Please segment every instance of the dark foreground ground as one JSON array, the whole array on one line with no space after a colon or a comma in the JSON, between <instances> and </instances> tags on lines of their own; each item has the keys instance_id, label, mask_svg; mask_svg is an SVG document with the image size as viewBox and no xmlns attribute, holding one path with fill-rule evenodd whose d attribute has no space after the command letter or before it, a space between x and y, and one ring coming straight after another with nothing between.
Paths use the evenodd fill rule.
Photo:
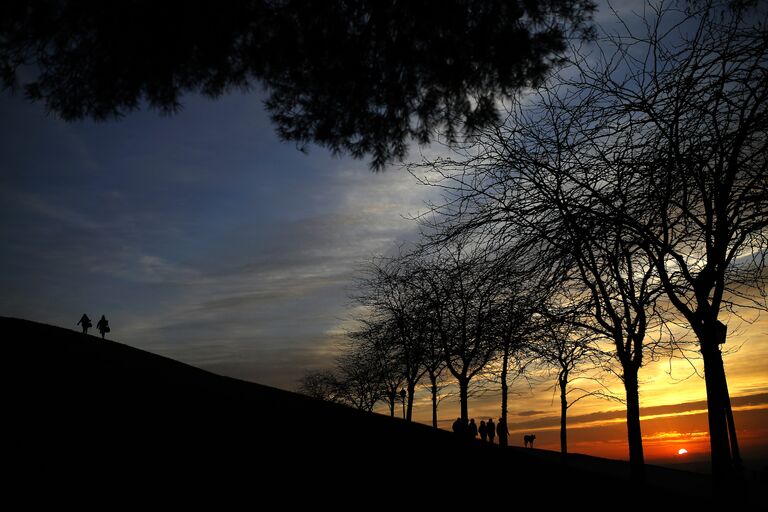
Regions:
<instances>
[{"instance_id":1,"label":"dark foreground ground","mask_svg":"<svg viewBox=\"0 0 768 512\"><path fill-rule=\"evenodd\" d=\"M422 506L527 508L563 504L593 505L596 509L649 505L663 509L673 503L695 504L711 502L712 487L706 475L648 466L648 482L639 488L629 482L626 463L576 455L566 467L553 452L467 445L448 432L310 399L301 395L217 375L111 341L29 321L0 317L2 340L4 445L2 488L33 504L40 500L103 504L104 495L111 507L136 502L155 507L167 503L242 503L251 506L289 508L335 504L370 509L410 509ZM752 484L730 490L728 498L764 504L763 490Z\"/></svg>"}]
</instances>

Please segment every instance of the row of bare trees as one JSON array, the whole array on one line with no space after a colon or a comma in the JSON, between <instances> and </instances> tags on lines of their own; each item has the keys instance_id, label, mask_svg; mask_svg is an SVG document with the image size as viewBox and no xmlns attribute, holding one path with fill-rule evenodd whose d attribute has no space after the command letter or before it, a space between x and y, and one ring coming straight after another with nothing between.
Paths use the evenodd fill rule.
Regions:
<instances>
[{"instance_id":1,"label":"row of bare trees","mask_svg":"<svg viewBox=\"0 0 768 512\"><path fill-rule=\"evenodd\" d=\"M510 105L507 123L480 136L479 141L460 158L418 166L413 172L437 174L440 178L422 180L447 191L440 222L446 238L471 234L504 248L526 240L539 244L542 266L557 261L568 266L558 304L565 305L589 299L589 307L575 323L612 344L626 392L629 450L634 474L642 478L643 457L639 415L638 374L648 350L649 332L656 332L653 343L669 338L674 325L682 325L695 336L702 356L708 404L713 473L721 483L739 471L740 458L720 347L726 340L726 325L719 319L724 312L750 308L765 309L764 270L768 216L766 158L768 147L768 37L765 6L732 3L698 2L682 8L649 5L638 29L625 20L620 31L602 34L591 50L574 47L570 63L549 85Z\"/></svg>"},{"instance_id":2,"label":"row of bare trees","mask_svg":"<svg viewBox=\"0 0 768 512\"><path fill-rule=\"evenodd\" d=\"M509 379L531 364L562 368L558 381L565 402L568 383L578 364L590 359L598 360L597 353L588 342L589 334L580 327L566 322L565 312L554 310L550 301L562 278L562 268L537 266L538 260L529 259L530 248L519 247L516 261L497 257L501 252L472 240L434 240L392 258L379 258L366 265L355 299L359 306L358 329L350 333L349 345L338 360L335 371L307 372L300 386L303 392L324 399L338 401L370 411L378 400L385 403L394 417L397 401L404 398L405 418L411 421L415 396L421 384L425 385L431 396L433 426L437 427L438 407L445 384L452 383L459 398L461 420L465 425L469 419L469 400L474 384L498 383L501 390L500 416L502 425L507 425ZM564 432L566 408L563 412L563 453L567 452Z\"/></svg>"},{"instance_id":3,"label":"row of bare trees","mask_svg":"<svg viewBox=\"0 0 768 512\"><path fill-rule=\"evenodd\" d=\"M373 262L358 297L367 315L363 329L352 336L362 342L352 353L389 354L397 363L395 372L407 388L409 418L416 386L427 373L432 383L435 425L438 381L446 369L458 387L463 421L467 421L470 384L480 374L496 373L502 388L501 414L506 423L507 374L533 360L556 367L562 405L562 449L566 452L565 414L569 406L567 383L580 361L587 359L614 371L623 381L632 476L642 481L644 462L640 416L639 372L648 359L663 351L672 354L681 338L694 337L702 357L708 405L713 472L718 482L725 482L739 472L740 458L720 347L727 339L722 313L750 308L765 309L764 271L768 217L768 132L768 37L765 8L745 2L695 2L684 6L647 6L644 18L620 21L620 30L599 34L594 44L572 49L568 65L545 85L507 106L508 118L502 126L483 132L455 157L412 165L411 172L425 184L442 189L444 201L432 206L420 247L396 258Z\"/></svg>"}]
</instances>

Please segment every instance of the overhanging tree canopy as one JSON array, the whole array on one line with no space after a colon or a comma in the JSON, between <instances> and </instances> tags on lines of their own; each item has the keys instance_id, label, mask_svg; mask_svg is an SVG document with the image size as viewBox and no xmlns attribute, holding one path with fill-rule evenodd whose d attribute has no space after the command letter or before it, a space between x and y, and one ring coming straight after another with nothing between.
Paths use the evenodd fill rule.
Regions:
<instances>
[{"instance_id":1,"label":"overhanging tree canopy","mask_svg":"<svg viewBox=\"0 0 768 512\"><path fill-rule=\"evenodd\" d=\"M450 140L496 121L495 101L513 93L519 88L540 81L557 60L571 34L585 35L592 7L592 0L422 0L418 1L332 0L318 2L263 0L228 2L138 0L117 2L57 0L34 2L10 0L0 4L0 71L4 88L22 87L29 98L44 102L48 110L68 120L90 117L100 120L118 117L146 105L166 114L178 110L184 92L197 91L213 98L233 90L247 90L260 82L268 92L266 105L281 137L303 145L312 142L359 158L370 154L374 169L405 155L409 140L427 144L437 130ZM21 80L20 69L34 70L31 80Z\"/></svg>"}]
</instances>

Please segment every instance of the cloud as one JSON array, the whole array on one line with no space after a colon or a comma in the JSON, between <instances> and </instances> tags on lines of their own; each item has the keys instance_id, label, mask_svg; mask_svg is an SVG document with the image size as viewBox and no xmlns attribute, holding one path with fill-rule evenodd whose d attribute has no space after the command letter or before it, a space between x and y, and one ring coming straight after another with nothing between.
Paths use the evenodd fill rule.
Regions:
<instances>
[{"instance_id":1,"label":"cloud","mask_svg":"<svg viewBox=\"0 0 768 512\"><path fill-rule=\"evenodd\" d=\"M643 442L646 443L675 441L681 441L701 439L708 439L709 433L705 431L684 432L674 431L658 431L648 435L643 435Z\"/></svg>"},{"instance_id":2,"label":"cloud","mask_svg":"<svg viewBox=\"0 0 768 512\"><path fill-rule=\"evenodd\" d=\"M176 263L169 261L162 257L156 255L135 253L131 248L118 253L103 253L98 257L93 257L88 266L90 272L106 274L128 281L150 284L183 285L197 284L205 280L198 270Z\"/></svg>"},{"instance_id":3,"label":"cloud","mask_svg":"<svg viewBox=\"0 0 768 512\"><path fill-rule=\"evenodd\" d=\"M640 412L642 420L658 417L702 413L707 411L707 401L693 401L676 404L642 407ZM586 414L569 416L568 421L569 428L577 428L581 426L592 426L603 423L614 422L623 422L626 418L626 409L617 409L615 410L603 411ZM528 430L560 427L560 417L554 415L531 420L515 421L515 430ZM748 408L768 406L768 392L745 396L731 397L732 408ZM524 412L515 415L525 417L530 415Z\"/></svg>"},{"instance_id":4,"label":"cloud","mask_svg":"<svg viewBox=\"0 0 768 512\"><path fill-rule=\"evenodd\" d=\"M104 225L77 211L57 203L55 199L48 196L24 191L23 189L7 186L0 187L0 203L5 204L7 209L11 204L16 212L21 211L43 219L47 222L87 231L97 231Z\"/></svg>"},{"instance_id":5,"label":"cloud","mask_svg":"<svg viewBox=\"0 0 768 512\"><path fill-rule=\"evenodd\" d=\"M353 179L347 184L338 176L331 181L327 196L340 198L327 204L328 210L291 218L278 218L268 228L270 235L259 244L246 236L231 237L213 247L194 267L173 262L159 255L122 252L95 269L120 278L149 284L183 286L183 296L148 318L136 319L129 337L131 342L218 372L274 385L293 385L304 369L330 364L327 347L335 347L349 323L349 294L356 268L371 255L386 251L398 240L416 231L415 223L401 218L398 203L404 201L399 192L387 195L382 202L377 202L375 188L388 186L382 178L372 184L366 179ZM238 234L253 232L259 239L260 219L245 220ZM410 177L391 175L398 191ZM410 191L412 201L419 202L417 195Z\"/></svg>"},{"instance_id":6,"label":"cloud","mask_svg":"<svg viewBox=\"0 0 768 512\"><path fill-rule=\"evenodd\" d=\"M517 416L526 417L531 416L535 416L548 413L546 412L548 411L530 410L526 410L528 411L521 411L516 413Z\"/></svg>"}]
</instances>

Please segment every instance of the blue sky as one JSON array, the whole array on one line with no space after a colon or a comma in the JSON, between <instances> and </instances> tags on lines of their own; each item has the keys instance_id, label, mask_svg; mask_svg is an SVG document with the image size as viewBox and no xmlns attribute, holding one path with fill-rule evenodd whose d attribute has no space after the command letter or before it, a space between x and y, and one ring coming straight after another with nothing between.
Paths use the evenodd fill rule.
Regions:
<instances>
[{"instance_id":1,"label":"blue sky","mask_svg":"<svg viewBox=\"0 0 768 512\"><path fill-rule=\"evenodd\" d=\"M403 169L395 168L374 175L363 161L331 157L325 149L312 147L307 155L277 138L257 94L231 95L216 101L193 96L185 98L183 111L169 118L145 110L113 123L65 123L45 114L41 106L7 94L0 96L0 149L4 157L0 169L0 234L5 244L0 256L0 313L73 328L83 311L93 318L107 314L114 339L221 373L292 389L304 369L326 365L349 317L348 295L356 266L371 255L390 250L396 241L414 238L415 223L403 217L418 212L427 193Z\"/></svg>"}]
</instances>

